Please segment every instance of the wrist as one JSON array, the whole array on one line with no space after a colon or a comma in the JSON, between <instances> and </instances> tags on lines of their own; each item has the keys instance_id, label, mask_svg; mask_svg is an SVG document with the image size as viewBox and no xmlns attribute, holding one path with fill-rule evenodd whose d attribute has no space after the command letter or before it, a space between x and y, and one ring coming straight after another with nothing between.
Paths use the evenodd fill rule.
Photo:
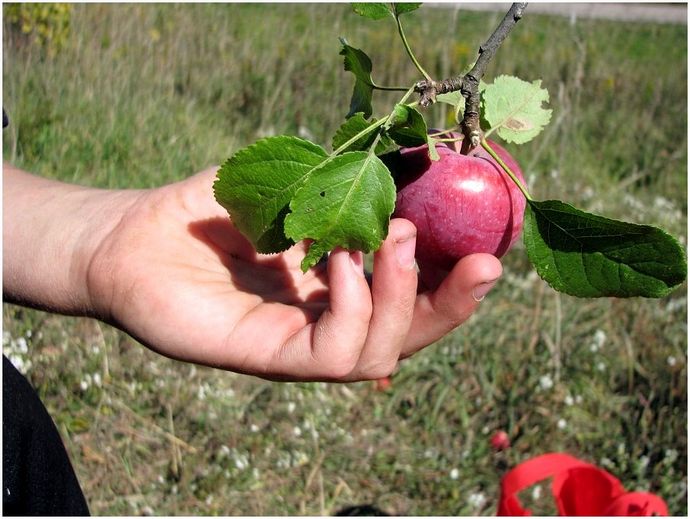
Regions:
<instances>
[{"instance_id":1,"label":"wrist","mask_svg":"<svg viewBox=\"0 0 690 519\"><path fill-rule=\"evenodd\" d=\"M137 191L107 191L68 184L32 175L6 165L3 169L4 184L3 193L3 298L10 302L66 314L99 316L100 308L94 302L90 288L92 281L90 271L100 245L118 224L126 210L139 196Z\"/></svg>"},{"instance_id":2,"label":"wrist","mask_svg":"<svg viewBox=\"0 0 690 519\"><path fill-rule=\"evenodd\" d=\"M128 225L132 218L131 214L145 191L135 190L93 190L85 194L87 199L83 207L83 215L90 219L81 231L81 238L75 245L71 262L73 266L71 285L77 288L81 305L80 314L94 317L107 321L111 319L112 304L118 277L118 265L121 252L113 243L117 241L113 238L123 226Z\"/></svg>"}]
</instances>

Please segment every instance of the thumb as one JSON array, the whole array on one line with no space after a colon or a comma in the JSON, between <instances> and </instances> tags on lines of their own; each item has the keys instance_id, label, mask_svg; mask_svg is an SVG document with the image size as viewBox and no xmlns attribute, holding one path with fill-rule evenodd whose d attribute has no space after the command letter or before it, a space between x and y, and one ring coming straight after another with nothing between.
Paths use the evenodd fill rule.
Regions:
<instances>
[{"instance_id":1,"label":"thumb","mask_svg":"<svg viewBox=\"0 0 690 519\"><path fill-rule=\"evenodd\" d=\"M449 273L443 277L442 273L426 270L429 285L437 288L422 293L417 296L412 324L403 353L407 356L436 341L457 327L470 317L479 304L493 287L502 273L502 266L499 260L492 255L482 253L467 256L461 259Z\"/></svg>"}]
</instances>

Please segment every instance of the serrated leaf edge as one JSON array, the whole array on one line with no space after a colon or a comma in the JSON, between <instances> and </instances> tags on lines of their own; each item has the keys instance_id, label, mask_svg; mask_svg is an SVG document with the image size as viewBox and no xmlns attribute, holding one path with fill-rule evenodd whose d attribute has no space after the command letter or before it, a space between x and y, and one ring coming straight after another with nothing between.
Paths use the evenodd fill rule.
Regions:
<instances>
[{"instance_id":1,"label":"serrated leaf edge","mask_svg":"<svg viewBox=\"0 0 690 519\"><path fill-rule=\"evenodd\" d=\"M506 129L505 124L511 118L513 114L517 112L532 101L538 94L545 93L545 98L540 102L548 103L550 98L549 91L541 86L542 81L540 79L529 82L515 76L505 75L500 75L494 79L493 83L487 86L487 88L495 85L496 83L504 78L516 79L525 83L539 87L534 91L534 95L529 97L518 109L513 111L510 116L493 125L487 130L487 134L497 132L499 136L508 142L519 144L523 144L536 137L551 120L553 110L549 108L540 108L549 114L547 120L541 125L536 134L526 141L515 140L513 135L503 135L501 130ZM516 130L506 128L509 132L520 133ZM484 105L484 99L482 99L482 105ZM484 113L485 121L486 117Z\"/></svg>"},{"instance_id":2,"label":"serrated leaf edge","mask_svg":"<svg viewBox=\"0 0 690 519\"><path fill-rule=\"evenodd\" d=\"M554 289L560 292L577 297L645 297L658 298L665 297L680 286L685 280L681 281L671 287L662 280L636 270L630 265L618 261L607 256L602 252L596 252L611 261L627 267L635 271L638 275L653 279L667 286L652 295L635 294L629 295L610 295L606 294L594 295L583 295L583 292L569 291L563 282L556 283L548 279L543 265L539 263L534 255L537 248L533 246L535 239L532 235L532 231L536 225L536 220L534 225L524 226L523 238L528 258L542 280ZM627 222L620 222L627 225L649 229L659 232L674 243L681 252L685 270L687 270L687 252L677 239L662 229L654 226ZM588 216L613 220L606 217L582 211L571 205L561 201L553 200L562 204L584 213ZM559 282L563 277L560 272L552 249L548 248L549 256L553 259L552 263L556 266ZM575 241L580 242L577 238L571 235L559 225L553 224L565 234L569 236ZM527 210L531 212L535 209L532 202L528 202ZM593 286L585 275L587 281L595 292L601 293L601 290ZM536 218L531 214L526 212L526 218ZM532 244L528 243L531 239ZM583 269L586 270L583 264Z\"/></svg>"},{"instance_id":3,"label":"serrated leaf edge","mask_svg":"<svg viewBox=\"0 0 690 519\"><path fill-rule=\"evenodd\" d=\"M234 211L231 210L220 200L217 187L223 182L222 175L227 175L227 168L241 160L243 156L253 153L258 148L264 146L267 141L279 139L307 144L323 153L323 160L318 164L314 166L302 177L287 187L291 188L298 183L304 183L315 169L321 166L329 157L328 153L320 146L308 140L294 136L286 135L279 135L261 138L253 143L238 150L227 159L219 168L212 186L214 194L214 198L217 203L227 210L230 217L231 221L236 220L233 216ZM272 249L260 249L258 245L261 239L272 225L264 225L260 230L260 235L255 242L247 237L259 253L268 255L283 252L295 244L295 240L286 235L283 228L283 233L288 243L284 246L276 247ZM295 193L299 190L299 186L295 191Z\"/></svg>"},{"instance_id":4,"label":"serrated leaf edge","mask_svg":"<svg viewBox=\"0 0 690 519\"><path fill-rule=\"evenodd\" d=\"M298 191L304 188L306 184L305 180L305 184L296 191L290 203L290 212L285 219L285 233L286 237L296 242L306 239L312 239L314 243L310 243L309 250L302 263L301 267L304 273L318 261L307 261L308 257L313 259L310 253L311 249L314 245L318 247L322 238L315 238L312 236L297 236L287 231L288 221L293 213L293 202L297 197ZM362 151L353 151L340 154L336 157L349 157L356 155L366 160L365 163L371 160L380 160L375 154ZM348 191L348 193L338 210L338 215L334 220L335 222L339 221L339 216L342 210L347 204L347 200L355 190L351 187ZM323 163L309 171L311 176L317 170L327 165L327 163ZM377 246L370 249L362 250L366 253L378 249L383 240L381 240ZM361 178L362 173L366 167L364 163L360 169L360 172L357 176ZM394 208L394 203L388 216L389 220ZM328 230L332 229L336 224L329 225ZM327 235L328 231L319 234ZM393 194L395 189L393 184ZM353 179L353 187L355 182ZM387 169L384 163L384 167Z\"/></svg>"}]
</instances>

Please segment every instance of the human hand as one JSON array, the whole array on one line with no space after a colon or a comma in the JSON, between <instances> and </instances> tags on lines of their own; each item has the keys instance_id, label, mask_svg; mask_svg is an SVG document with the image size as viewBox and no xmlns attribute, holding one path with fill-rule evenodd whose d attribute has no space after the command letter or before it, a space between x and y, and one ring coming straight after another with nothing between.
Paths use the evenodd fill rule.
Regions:
<instances>
[{"instance_id":1,"label":"human hand","mask_svg":"<svg viewBox=\"0 0 690 519\"><path fill-rule=\"evenodd\" d=\"M115 227L101 240L88 270L90 302L97 315L123 329L151 349L169 357L276 380L316 380L349 381L380 378L392 374L400 358L407 357L440 338L470 317L483 295L501 274L501 263L491 255L479 254L463 258L435 290L419 291L413 256L416 230L408 220L392 219L388 237L375 255L371 286L364 275L362 253L336 250L323 262L305 274L299 268L306 249L301 243L278 255L257 255L250 243L233 227L225 211L212 197L215 168L162 188L132 193L136 197Z\"/></svg>"}]
</instances>

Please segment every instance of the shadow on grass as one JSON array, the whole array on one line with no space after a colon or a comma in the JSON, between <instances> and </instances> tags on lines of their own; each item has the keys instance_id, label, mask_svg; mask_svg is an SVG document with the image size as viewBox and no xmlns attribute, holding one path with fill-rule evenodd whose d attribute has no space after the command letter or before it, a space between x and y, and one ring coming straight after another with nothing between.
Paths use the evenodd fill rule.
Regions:
<instances>
[{"instance_id":1,"label":"shadow on grass","mask_svg":"<svg viewBox=\"0 0 690 519\"><path fill-rule=\"evenodd\" d=\"M360 505L352 505L341 509L335 512L334 516L390 516L390 515L376 506L371 504L362 504Z\"/></svg>"}]
</instances>

